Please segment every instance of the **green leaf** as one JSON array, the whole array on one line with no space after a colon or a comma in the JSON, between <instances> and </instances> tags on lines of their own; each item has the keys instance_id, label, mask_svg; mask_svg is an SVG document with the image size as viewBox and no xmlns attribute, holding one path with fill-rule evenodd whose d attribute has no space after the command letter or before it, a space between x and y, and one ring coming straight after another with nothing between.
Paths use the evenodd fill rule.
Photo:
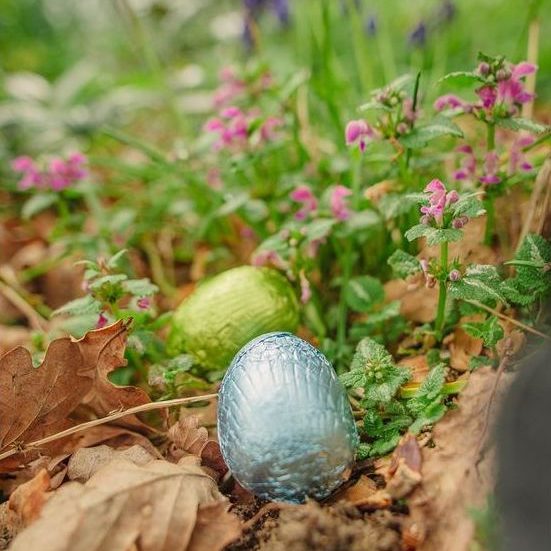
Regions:
<instances>
[{"instance_id":1,"label":"green leaf","mask_svg":"<svg viewBox=\"0 0 551 551\"><path fill-rule=\"evenodd\" d=\"M303 229L306 238L310 241L318 240L323 238L330 234L332 228L336 223L335 219L317 219L307 224Z\"/></svg>"},{"instance_id":2,"label":"green leaf","mask_svg":"<svg viewBox=\"0 0 551 551\"><path fill-rule=\"evenodd\" d=\"M366 405L379 404L388 404L397 394L401 386L409 380L410 376L410 371L406 368L391 367L384 375L384 379L381 383L373 382L369 382L365 387L365 391L363 401Z\"/></svg>"},{"instance_id":3,"label":"green leaf","mask_svg":"<svg viewBox=\"0 0 551 551\"><path fill-rule=\"evenodd\" d=\"M54 193L36 193L28 200L24 204L21 213L22 220L28 220L38 213L43 211L57 202L59 197Z\"/></svg>"},{"instance_id":4,"label":"green leaf","mask_svg":"<svg viewBox=\"0 0 551 551\"><path fill-rule=\"evenodd\" d=\"M510 130L517 131L524 130L532 133L539 134L547 132L551 130L550 126L538 123L529 119L519 118L501 118L496 121L497 125Z\"/></svg>"},{"instance_id":5,"label":"green leaf","mask_svg":"<svg viewBox=\"0 0 551 551\"><path fill-rule=\"evenodd\" d=\"M358 109L360 111L367 111L380 110L388 112L390 112L393 110L391 108L376 101L371 101L361 105Z\"/></svg>"},{"instance_id":6,"label":"green leaf","mask_svg":"<svg viewBox=\"0 0 551 551\"><path fill-rule=\"evenodd\" d=\"M417 224L406 231L404 235L408 241L412 241L421 237L425 236L433 230L433 228L425 224Z\"/></svg>"},{"instance_id":7,"label":"green leaf","mask_svg":"<svg viewBox=\"0 0 551 551\"><path fill-rule=\"evenodd\" d=\"M415 413L419 413L429 404L440 397L444 386L446 373L446 368L444 364L438 364L430 370L413 397L408 402L407 406L409 410Z\"/></svg>"},{"instance_id":8,"label":"green leaf","mask_svg":"<svg viewBox=\"0 0 551 551\"><path fill-rule=\"evenodd\" d=\"M462 326L467 333L473 337L482 339L486 347L492 348L504 337L504 333L503 329L499 323L497 317L493 316L489 316L484 322L465 322Z\"/></svg>"},{"instance_id":9,"label":"green leaf","mask_svg":"<svg viewBox=\"0 0 551 551\"><path fill-rule=\"evenodd\" d=\"M482 302L489 301L507 302L501 290L502 281L495 266L489 265L473 265L466 269L465 275L459 280L449 284L450 294L453 298L462 299L474 300Z\"/></svg>"},{"instance_id":10,"label":"green leaf","mask_svg":"<svg viewBox=\"0 0 551 551\"><path fill-rule=\"evenodd\" d=\"M427 245L431 246L439 244L445 242L452 242L461 240L463 236L462 230L453 228L430 228L431 231L426 233Z\"/></svg>"},{"instance_id":11,"label":"green leaf","mask_svg":"<svg viewBox=\"0 0 551 551\"><path fill-rule=\"evenodd\" d=\"M351 365L352 370L357 369L384 368L391 368L393 365L393 358L383 345L379 344L371 338L365 337L358 343Z\"/></svg>"},{"instance_id":12,"label":"green leaf","mask_svg":"<svg viewBox=\"0 0 551 551\"><path fill-rule=\"evenodd\" d=\"M471 87L485 81L480 75L473 72L461 71L455 71L457 72L452 72L439 79L438 83L446 82L461 88L466 87Z\"/></svg>"},{"instance_id":13,"label":"green leaf","mask_svg":"<svg viewBox=\"0 0 551 551\"><path fill-rule=\"evenodd\" d=\"M359 388L364 388L366 381L366 377L365 370L361 369L354 369L350 371L342 374L339 377L339 378L344 387L352 389Z\"/></svg>"},{"instance_id":14,"label":"green leaf","mask_svg":"<svg viewBox=\"0 0 551 551\"><path fill-rule=\"evenodd\" d=\"M126 291L135 296L139 296L141 297L154 295L154 294L158 293L159 289L156 285L151 282L147 277L143 279L133 279L127 280L123 282L123 286Z\"/></svg>"},{"instance_id":15,"label":"green leaf","mask_svg":"<svg viewBox=\"0 0 551 551\"><path fill-rule=\"evenodd\" d=\"M367 312L377 303L381 302L384 298L384 289L382 283L376 278L369 276L359 276L350 280L345 289L344 296L347 304L353 311L360 312Z\"/></svg>"},{"instance_id":16,"label":"green leaf","mask_svg":"<svg viewBox=\"0 0 551 551\"><path fill-rule=\"evenodd\" d=\"M119 267L120 262L122 259L127 253L127 249L123 249L119 251L114 255L107 261L107 267L112 270L113 269Z\"/></svg>"},{"instance_id":17,"label":"green leaf","mask_svg":"<svg viewBox=\"0 0 551 551\"><path fill-rule=\"evenodd\" d=\"M399 140L404 146L413 149L422 148L426 146L429 141L444 136L463 137L463 132L459 127L449 119L442 116L438 116L432 120L429 124L423 126L415 127L409 134L402 136Z\"/></svg>"},{"instance_id":18,"label":"green leaf","mask_svg":"<svg viewBox=\"0 0 551 551\"><path fill-rule=\"evenodd\" d=\"M462 194L457 202L451 206L454 217L462 216L466 216L470 218L474 218L484 214L485 210L481 201L473 194Z\"/></svg>"},{"instance_id":19,"label":"green leaf","mask_svg":"<svg viewBox=\"0 0 551 551\"><path fill-rule=\"evenodd\" d=\"M415 274L421 271L421 266L419 260L415 257L404 251L398 249L389 257L387 261L396 276L404 279L411 275Z\"/></svg>"},{"instance_id":20,"label":"green leaf","mask_svg":"<svg viewBox=\"0 0 551 551\"><path fill-rule=\"evenodd\" d=\"M73 300L67 303L53 312L51 316L55 316L65 314L69 314L73 316L79 316L89 314L98 314L101 310L101 304L90 295L86 295L86 296Z\"/></svg>"},{"instance_id":21,"label":"green leaf","mask_svg":"<svg viewBox=\"0 0 551 551\"><path fill-rule=\"evenodd\" d=\"M104 285L115 285L124 281L129 278L125 274L109 274L111 275L106 275L96 279L90 283L89 288L94 291L98 290Z\"/></svg>"},{"instance_id":22,"label":"green leaf","mask_svg":"<svg viewBox=\"0 0 551 551\"><path fill-rule=\"evenodd\" d=\"M427 407L416 419L409 428L409 431L413 433L413 434L417 434L425 427L433 424L440 420L444 415L447 409L446 405L439 403L434 403Z\"/></svg>"}]
</instances>

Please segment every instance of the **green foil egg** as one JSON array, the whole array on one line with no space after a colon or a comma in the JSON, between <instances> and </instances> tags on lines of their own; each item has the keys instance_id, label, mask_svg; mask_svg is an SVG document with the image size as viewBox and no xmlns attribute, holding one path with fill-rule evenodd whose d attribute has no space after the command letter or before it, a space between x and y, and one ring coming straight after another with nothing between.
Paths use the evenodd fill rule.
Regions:
<instances>
[{"instance_id":1,"label":"green foil egg","mask_svg":"<svg viewBox=\"0 0 551 551\"><path fill-rule=\"evenodd\" d=\"M168 342L168 349L171 354L186 353L192 354L205 369L214 370L226 369L234 356L242 347L252 339L265 333L276 331L295 331L299 321L298 302L293 288L285 277L273 269L249 266L243 266L222 272L198 287L190 296L185 299L175 312Z\"/></svg>"}]
</instances>

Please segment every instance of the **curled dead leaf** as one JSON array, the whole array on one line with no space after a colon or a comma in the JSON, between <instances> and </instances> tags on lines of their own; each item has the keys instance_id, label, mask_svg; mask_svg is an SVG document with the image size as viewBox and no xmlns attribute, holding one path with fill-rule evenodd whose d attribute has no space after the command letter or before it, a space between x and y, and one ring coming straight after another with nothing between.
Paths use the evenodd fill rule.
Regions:
<instances>
[{"instance_id":1,"label":"curled dead leaf","mask_svg":"<svg viewBox=\"0 0 551 551\"><path fill-rule=\"evenodd\" d=\"M43 362L38 368L34 368L30 353L23 348L16 348L0 357L0 450L34 441L65 429L78 423L78 410L85 407L92 416L104 416L117 409L124 409L150 402L148 395L141 389L134 387L120 387L111 383L108 378L110 372L125 364L124 351L126 342L127 326L120 321L103 329L91 331L78 341L68 337L55 340L50 344ZM129 415L116 424L140 431L151 430L135 416ZM33 452L56 454L67 444L67 440L60 440ZM22 459L16 456L0 463L0 472L8 472ZM24 461L32 460L34 453L26 453Z\"/></svg>"}]
</instances>

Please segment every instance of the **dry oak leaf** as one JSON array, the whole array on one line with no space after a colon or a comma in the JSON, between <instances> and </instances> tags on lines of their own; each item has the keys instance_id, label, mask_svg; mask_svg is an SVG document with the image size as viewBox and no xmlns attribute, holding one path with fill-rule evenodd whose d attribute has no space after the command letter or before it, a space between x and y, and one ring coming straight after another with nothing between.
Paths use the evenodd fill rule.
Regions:
<instances>
[{"instance_id":1,"label":"dry oak leaf","mask_svg":"<svg viewBox=\"0 0 551 551\"><path fill-rule=\"evenodd\" d=\"M60 431L78 423L74 415L77 408L85 404L89 412L100 418L117 409L124 409L150 402L148 395L141 389L133 387L120 387L112 384L107 377L110 372L126 363L123 357L126 340L127 325L121 321L102 329L91 331L78 341L69 337L54 340L48 348L42 363L37 369L33 365L30 353L24 348L16 348L0 357L0 451L11 445L31 442ZM146 427L136 416L128 416L116 423L143 431ZM14 461L0 464L0 472L8 470ZM61 442L55 442L49 449L59 449Z\"/></svg>"},{"instance_id":2,"label":"dry oak leaf","mask_svg":"<svg viewBox=\"0 0 551 551\"><path fill-rule=\"evenodd\" d=\"M178 465L157 459L145 465L136 465L126 460L116 459L98 471L84 484L73 482L63 485L47 502L39 519L16 536L9 551L27 551L34 548L43 551L127 551L134 548L144 551L219 551L241 535L241 522L227 511L229 504L218 490L215 483L197 464L190 464L189 457Z\"/></svg>"},{"instance_id":3,"label":"dry oak leaf","mask_svg":"<svg viewBox=\"0 0 551 551\"><path fill-rule=\"evenodd\" d=\"M453 369L463 372L470 370L469 363L472 357L480 355L483 347L483 340L470 335L462 328L462 324L466 322L480 322L484 320L484 315L479 314L469 316L465 316L460 319L456 328L453 333L447 336L444 341L448 346L450 353L450 364Z\"/></svg>"}]
</instances>

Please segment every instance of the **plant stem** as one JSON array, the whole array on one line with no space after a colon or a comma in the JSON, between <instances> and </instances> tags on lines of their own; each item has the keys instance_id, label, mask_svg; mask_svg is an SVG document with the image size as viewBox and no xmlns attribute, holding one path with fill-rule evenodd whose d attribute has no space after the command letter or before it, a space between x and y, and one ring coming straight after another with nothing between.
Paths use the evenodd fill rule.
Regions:
<instances>
[{"instance_id":1,"label":"plant stem","mask_svg":"<svg viewBox=\"0 0 551 551\"><path fill-rule=\"evenodd\" d=\"M439 283L439 294L437 311L437 315L435 323L435 328L438 338L441 338L445 320L445 313L447 293L448 256L448 242L442 242L440 246L440 259L441 277Z\"/></svg>"}]
</instances>

